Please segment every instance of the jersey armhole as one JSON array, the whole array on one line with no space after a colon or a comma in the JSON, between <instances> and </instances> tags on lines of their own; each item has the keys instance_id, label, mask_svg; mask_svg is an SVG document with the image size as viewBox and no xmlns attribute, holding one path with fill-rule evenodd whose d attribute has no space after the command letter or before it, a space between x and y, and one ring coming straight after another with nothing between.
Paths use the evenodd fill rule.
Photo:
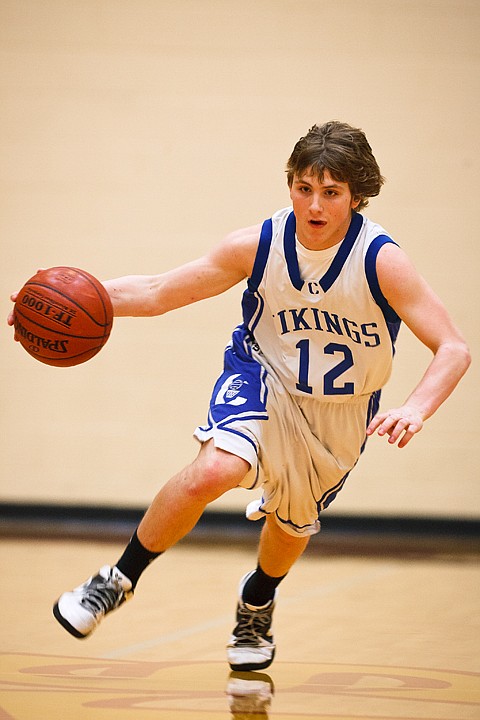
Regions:
<instances>
[{"instance_id":1,"label":"jersey armhole","mask_svg":"<svg viewBox=\"0 0 480 720\"><path fill-rule=\"evenodd\" d=\"M378 235L371 243L365 255L365 272L370 291L375 301L382 311L386 321L389 323L399 323L400 319L396 312L389 304L382 292L379 284L376 267L376 262L379 250L387 243L391 243L398 246L389 236L383 235Z\"/></svg>"},{"instance_id":2,"label":"jersey armhole","mask_svg":"<svg viewBox=\"0 0 480 720\"><path fill-rule=\"evenodd\" d=\"M248 280L248 288L253 292L257 290L263 277L270 249L273 233L273 227L272 218L265 220L262 226L259 242L252 272L251 276Z\"/></svg>"}]
</instances>

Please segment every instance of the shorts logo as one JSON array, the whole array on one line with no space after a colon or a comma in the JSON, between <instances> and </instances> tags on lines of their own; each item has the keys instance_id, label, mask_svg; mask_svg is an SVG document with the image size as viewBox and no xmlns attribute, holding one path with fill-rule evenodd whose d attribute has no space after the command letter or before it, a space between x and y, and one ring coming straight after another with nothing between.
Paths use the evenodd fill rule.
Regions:
<instances>
[{"instance_id":1,"label":"shorts logo","mask_svg":"<svg viewBox=\"0 0 480 720\"><path fill-rule=\"evenodd\" d=\"M245 404L247 402L247 398L240 396L239 394L243 386L249 383L241 379L239 374L235 374L228 377L222 385L215 398L215 405L224 404L228 404L237 406Z\"/></svg>"}]
</instances>

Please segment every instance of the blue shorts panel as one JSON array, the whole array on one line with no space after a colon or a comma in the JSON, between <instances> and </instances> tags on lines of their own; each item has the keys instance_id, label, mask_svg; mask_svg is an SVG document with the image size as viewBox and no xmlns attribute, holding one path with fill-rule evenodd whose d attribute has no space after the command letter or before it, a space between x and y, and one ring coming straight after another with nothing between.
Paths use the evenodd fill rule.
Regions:
<instances>
[{"instance_id":1,"label":"blue shorts panel","mask_svg":"<svg viewBox=\"0 0 480 720\"><path fill-rule=\"evenodd\" d=\"M232 338L232 344L226 348L224 358L224 370L214 386L209 407L209 425L213 423L220 427L226 427L231 422L239 418L246 419L268 419L266 407L268 392L266 382L267 371L252 355L247 333L241 325L234 332Z\"/></svg>"}]
</instances>

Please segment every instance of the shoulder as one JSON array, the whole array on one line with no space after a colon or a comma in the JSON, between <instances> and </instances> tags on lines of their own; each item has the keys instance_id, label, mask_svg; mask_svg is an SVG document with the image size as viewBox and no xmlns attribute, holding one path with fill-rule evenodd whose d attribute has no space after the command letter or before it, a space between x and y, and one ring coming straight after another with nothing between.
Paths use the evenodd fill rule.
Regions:
<instances>
[{"instance_id":1,"label":"shoulder","mask_svg":"<svg viewBox=\"0 0 480 720\"><path fill-rule=\"evenodd\" d=\"M235 230L227 235L224 240L224 245L228 250L245 258L250 258L254 260L262 228L262 223Z\"/></svg>"},{"instance_id":2,"label":"shoulder","mask_svg":"<svg viewBox=\"0 0 480 720\"><path fill-rule=\"evenodd\" d=\"M240 246L252 245L258 242L262 226L262 222L257 224L235 230L226 235L223 242L226 245L236 246L236 245Z\"/></svg>"},{"instance_id":3,"label":"shoulder","mask_svg":"<svg viewBox=\"0 0 480 720\"><path fill-rule=\"evenodd\" d=\"M234 266L243 270L245 277L251 277L261 238L265 240L267 235L276 235L281 227L286 221L292 211L291 206L275 212L271 217L262 222L235 230L227 235L213 250L213 254L223 263Z\"/></svg>"},{"instance_id":4,"label":"shoulder","mask_svg":"<svg viewBox=\"0 0 480 720\"><path fill-rule=\"evenodd\" d=\"M262 224L258 224L235 230L226 235L212 250L210 254L212 259L216 264L230 270L235 267L243 277L250 277L253 267L259 242Z\"/></svg>"},{"instance_id":5,"label":"shoulder","mask_svg":"<svg viewBox=\"0 0 480 720\"><path fill-rule=\"evenodd\" d=\"M377 276L379 280L385 276L393 278L395 274L393 270L397 264L403 265L404 270L408 264L413 271L414 269L406 254L400 247L393 238L383 227L364 216L363 216L363 223L359 233L360 246L362 247L367 271L373 272Z\"/></svg>"},{"instance_id":6,"label":"shoulder","mask_svg":"<svg viewBox=\"0 0 480 720\"><path fill-rule=\"evenodd\" d=\"M396 311L399 297L403 293L411 294L418 288L421 278L413 264L407 255L386 231L383 227L365 218L361 233L363 237L363 250L366 276L374 298L381 307L386 307L385 302Z\"/></svg>"},{"instance_id":7,"label":"shoulder","mask_svg":"<svg viewBox=\"0 0 480 720\"><path fill-rule=\"evenodd\" d=\"M413 263L408 256L405 251L392 241L383 244L379 249L377 257L377 274L381 283L387 283L395 285L399 285L409 278L418 276L418 273Z\"/></svg>"},{"instance_id":8,"label":"shoulder","mask_svg":"<svg viewBox=\"0 0 480 720\"><path fill-rule=\"evenodd\" d=\"M426 301L426 297L434 294L425 280L420 274L404 250L392 243L387 243L380 249L377 259L377 276L382 291L391 306L401 315L404 308Z\"/></svg>"}]
</instances>

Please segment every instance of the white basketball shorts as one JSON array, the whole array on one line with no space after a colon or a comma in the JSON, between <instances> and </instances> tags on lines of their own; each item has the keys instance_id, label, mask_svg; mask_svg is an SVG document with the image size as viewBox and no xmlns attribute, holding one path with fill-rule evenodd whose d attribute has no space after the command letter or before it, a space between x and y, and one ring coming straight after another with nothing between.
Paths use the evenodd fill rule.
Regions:
<instances>
[{"instance_id":1,"label":"white basketball shorts","mask_svg":"<svg viewBox=\"0 0 480 720\"><path fill-rule=\"evenodd\" d=\"M262 498L249 504L246 515L253 521L273 512L277 523L293 537L314 534L320 531L319 513L327 507L342 488L349 473L358 460L366 442L366 427L378 408L380 393L350 398L344 402L322 402L307 396L293 396L288 393L253 341L249 339L242 325L233 332L232 343L225 351L224 371L216 383L211 398L207 424L196 428L194 435L201 443L213 438L215 446L245 459L250 465L250 470L239 486L249 489L262 487Z\"/></svg>"}]
</instances>

